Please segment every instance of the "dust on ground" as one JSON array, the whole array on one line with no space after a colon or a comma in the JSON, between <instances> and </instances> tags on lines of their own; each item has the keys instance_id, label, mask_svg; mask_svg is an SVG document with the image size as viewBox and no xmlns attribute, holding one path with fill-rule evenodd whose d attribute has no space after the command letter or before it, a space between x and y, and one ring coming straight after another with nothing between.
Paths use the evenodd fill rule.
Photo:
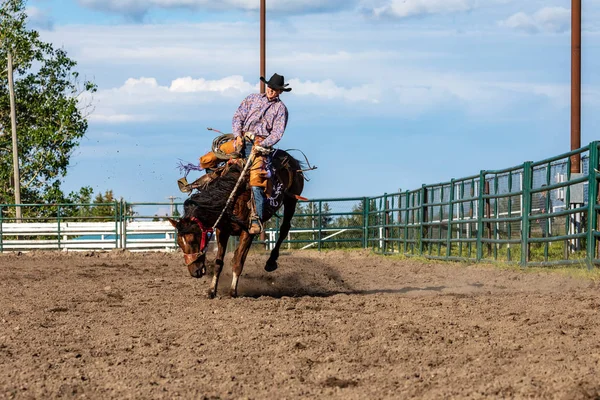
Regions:
<instances>
[{"instance_id":1,"label":"dust on ground","mask_svg":"<svg viewBox=\"0 0 600 400\"><path fill-rule=\"evenodd\" d=\"M278 271L268 274L262 269L268 255L251 252L240 282L238 300L227 297L231 275L229 258L221 281L219 298L210 301L205 295L210 277L195 279L188 276L181 254L112 252L67 254L47 252L0 256L0 398L183 399L277 399L510 398L600 399L600 312L599 285L591 280L550 273L528 273L491 267L386 258L363 252L308 252L283 253Z\"/></svg>"}]
</instances>

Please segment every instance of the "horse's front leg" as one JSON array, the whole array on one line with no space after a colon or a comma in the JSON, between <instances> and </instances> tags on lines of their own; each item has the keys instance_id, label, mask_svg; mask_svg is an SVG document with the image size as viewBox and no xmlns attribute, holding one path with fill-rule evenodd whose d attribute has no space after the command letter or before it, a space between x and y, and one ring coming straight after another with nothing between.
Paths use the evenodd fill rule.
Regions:
<instances>
[{"instance_id":1,"label":"horse's front leg","mask_svg":"<svg viewBox=\"0 0 600 400\"><path fill-rule=\"evenodd\" d=\"M254 235L250 235L247 231L243 231L240 237L240 241L238 246L235 252L232 269L232 280L230 292L231 297L237 297L237 290L238 282L243 270L244 264L254 238Z\"/></svg>"},{"instance_id":2,"label":"horse's front leg","mask_svg":"<svg viewBox=\"0 0 600 400\"><path fill-rule=\"evenodd\" d=\"M214 263L214 272L212 282L207 294L210 299L214 298L216 296L217 292L219 277L222 271L224 263L224 259L228 240L230 236L229 230L225 232L218 229L216 229L216 239L218 247L216 259Z\"/></svg>"}]
</instances>

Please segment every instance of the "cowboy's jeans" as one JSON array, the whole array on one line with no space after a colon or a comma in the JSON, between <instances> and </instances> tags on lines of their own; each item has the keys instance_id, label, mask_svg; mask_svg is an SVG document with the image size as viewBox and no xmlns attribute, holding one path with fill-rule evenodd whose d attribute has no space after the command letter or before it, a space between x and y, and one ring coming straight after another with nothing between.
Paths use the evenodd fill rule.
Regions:
<instances>
[{"instance_id":1,"label":"cowboy's jeans","mask_svg":"<svg viewBox=\"0 0 600 400\"><path fill-rule=\"evenodd\" d=\"M263 188L259 187L252 187L252 189L255 205L257 217L262 221L263 217L264 199L264 192Z\"/></svg>"}]
</instances>

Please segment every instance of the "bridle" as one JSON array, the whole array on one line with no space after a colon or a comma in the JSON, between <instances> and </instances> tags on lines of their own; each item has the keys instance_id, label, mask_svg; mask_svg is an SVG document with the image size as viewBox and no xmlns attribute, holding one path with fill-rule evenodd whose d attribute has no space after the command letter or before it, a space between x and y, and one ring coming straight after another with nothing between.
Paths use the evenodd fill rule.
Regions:
<instances>
[{"instance_id":1,"label":"bridle","mask_svg":"<svg viewBox=\"0 0 600 400\"><path fill-rule=\"evenodd\" d=\"M200 220L195 217L191 217L190 220L197 224L201 232L200 251L196 253L184 254L184 260L186 265L189 265L197 261L201 256L205 254L206 249L214 231L213 228L206 228ZM208 236L211 235L211 237Z\"/></svg>"}]
</instances>

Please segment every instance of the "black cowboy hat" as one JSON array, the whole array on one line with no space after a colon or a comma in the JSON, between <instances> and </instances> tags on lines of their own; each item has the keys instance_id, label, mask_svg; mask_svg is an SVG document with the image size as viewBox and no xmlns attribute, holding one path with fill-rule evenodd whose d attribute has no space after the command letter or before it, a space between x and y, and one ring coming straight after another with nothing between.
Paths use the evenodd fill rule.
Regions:
<instances>
[{"instance_id":1,"label":"black cowboy hat","mask_svg":"<svg viewBox=\"0 0 600 400\"><path fill-rule=\"evenodd\" d=\"M281 90L287 92L291 91L293 89L286 87L290 84L284 83L284 76L279 75L276 73L268 80L270 81L266 81L264 77L261 76L260 79L263 82L269 87L272 89L277 90Z\"/></svg>"}]
</instances>

